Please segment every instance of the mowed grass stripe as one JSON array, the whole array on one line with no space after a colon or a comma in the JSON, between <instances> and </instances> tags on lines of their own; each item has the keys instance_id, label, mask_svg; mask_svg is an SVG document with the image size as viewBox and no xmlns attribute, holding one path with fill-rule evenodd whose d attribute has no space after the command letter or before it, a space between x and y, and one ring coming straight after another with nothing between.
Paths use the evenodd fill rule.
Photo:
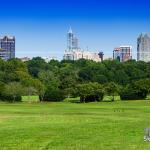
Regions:
<instances>
[{"instance_id":1,"label":"mowed grass stripe","mask_svg":"<svg viewBox=\"0 0 150 150\"><path fill-rule=\"evenodd\" d=\"M123 102L121 101L112 103L108 102L96 103L81 104L65 103L37 103L32 104L24 103L8 104L4 103L0 103L0 150L67 150L119 150L121 149L126 150L139 149L146 150L150 148L150 143L146 142L143 142L143 132L145 127L150 127L150 101L127 101Z\"/></svg>"}]
</instances>

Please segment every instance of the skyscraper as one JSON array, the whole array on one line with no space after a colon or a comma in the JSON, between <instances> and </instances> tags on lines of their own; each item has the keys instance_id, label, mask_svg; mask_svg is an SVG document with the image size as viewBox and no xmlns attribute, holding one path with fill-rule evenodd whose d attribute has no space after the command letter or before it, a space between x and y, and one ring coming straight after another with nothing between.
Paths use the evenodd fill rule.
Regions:
<instances>
[{"instance_id":1,"label":"skyscraper","mask_svg":"<svg viewBox=\"0 0 150 150\"><path fill-rule=\"evenodd\" d=\"M150 61L150 39L148 35L146 34L142 34L138 37L137 42L137 60L139 61L143 61L147 62Z\"/></svg>"},{"instance_id":2,"label":"skyscraper","mask_svg":"<svg viewBox=\"0 0 150 150\"><path fill-rule=\"evenodd\" d=\"M67 35L67 49L70 51L75 50L79 48L78 43L78 39L74 34L71 28L71 26Z\"/></svg>"},{"instance_id":3,"label":"skyscraper","mask_svg":"<svg viewBox=\"0 0 150 150\"><path fill-rule=\"evenodd\" d=\"M15 37L7 36L3 36L5 37L1 37L0 40L0 58L2 58L4 60L8 60L12 58L15 58Z\"/></svg>"},{"instance_id":4,"label":"skyscraper","mask_svg":"<svg viewBox=\"0 0 150 150\"><path fill-rule=\"evenodd\" d=\"M120 46L119 48L115 48L113 52L113 59L116 59L120 61L120 62L124 62L129 60L132 59L132 47L130 46Z\"/></svg>"}]
</instances>

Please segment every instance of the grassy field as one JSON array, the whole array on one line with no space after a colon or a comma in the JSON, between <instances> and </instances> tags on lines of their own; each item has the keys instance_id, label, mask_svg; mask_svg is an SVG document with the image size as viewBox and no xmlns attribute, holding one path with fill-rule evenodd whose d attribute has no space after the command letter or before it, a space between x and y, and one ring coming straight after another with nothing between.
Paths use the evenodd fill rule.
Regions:
<instances>
[{"instance_id":1,"label":"grassy field","mask_svg":"<svg viewBox=\"0 0 150 150\"><path fill-rule=\"evenodd\" d=\"M124 102L118 101L113 103L109 102L95 103L84 104L66 103L33 103L35 104L27 103L20 103L12 104L0 103L0 150L150 150L150 142L144 142L143 139L144 134L143 131L145 127L150 127L150 101L126 101Z\"/></svg>"},{"instance_id":2,"label":"grassy field","mask_svg":"<svg viewBox=\"0 0 150 150\"><path fill-rule=\"evenodd\" d=\"M22 96L22 102L39 102L39 96Z\"/></svg>"}]
</instances>

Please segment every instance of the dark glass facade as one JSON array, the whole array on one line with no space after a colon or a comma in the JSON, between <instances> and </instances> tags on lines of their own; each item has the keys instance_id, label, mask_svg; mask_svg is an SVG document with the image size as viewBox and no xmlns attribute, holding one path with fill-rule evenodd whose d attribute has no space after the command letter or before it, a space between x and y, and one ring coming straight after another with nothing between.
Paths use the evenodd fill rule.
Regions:
<instances>
[{"instance_id":1,"label":"dark glass facade","mask_svg":"<svg viewBox=\"0 0 150 150\"><path fill-rule=\"evenodd\" d=\"M0 58L2 58L4 60L8 60L14 58L15 58L15 37L3 36L5 37L0 38Z\"/></svg>"}]
</instances>

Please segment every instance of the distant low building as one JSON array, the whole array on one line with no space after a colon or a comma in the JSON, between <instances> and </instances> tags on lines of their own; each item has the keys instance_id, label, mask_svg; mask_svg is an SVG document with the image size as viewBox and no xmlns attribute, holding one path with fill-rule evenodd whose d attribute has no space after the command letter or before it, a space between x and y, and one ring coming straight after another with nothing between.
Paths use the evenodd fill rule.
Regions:
<instances>
[{"instance_id":1,"label":"distant low building","mask_svg":"<svg viewBox=\"0 0 150 150\"><path fill-rule=\"evenodd\" d=\"M66 50L64 54L64 58L62 59L67 60L76 60L83 59L92 60L98 62L102 61L102 59L99 55L98 53L91 52L87 51L77 50L68 51Z\"/></svg>"},{"instance_id":2,"label":"distant low building","mask_svg":"<svg viewBox=\"0 0 150 150\"><path fill-rule=\"evenodd\" d=\"M15 58L15 37L11 36L3 36L5 37L1 37L0 40L0 58L4 60L8 60L14 58Z\"/></svg>"},{"instance_id":3,"label":"distant low building","mask_svg":"<svg viewBox=\"0 0 150 150\"><path fill-rule=\"evenodd\" d=\"M115 59L121 61L119 62L124 62L132 59L132 46L121 46L116 48L115 48L113 52L113 57L114 61Z\"/></svg>"},{"instance_id":4,"label":"distant low building","mask_svg":"<svg viewBox=\"0 0 150 150\"><path fill-rule=\"evenodd\" d=\"M50 57L42 57L45 61L46 62L48 63L49 62L52 60L58 60L57 57L53 56L52 57L48 56Z\"/></svg>"},{"instance_id":5,"label":"distant low building","mask_svg":"<svg viewBox=\"0 0 150 150\"><path fill-rule=\"evenodd\" d=\"M30 60L32 60L28 57L22 57L24 58L19 58L22 62L26 62Z\"/></svg>"},{"instance_id":6,"label":"distant low building","mask_svg":"<svg viewBox=\"0 0 150 150\"><path fill-rule=\"evenodd\" d=\"M114 59L111 57L106 57L103 59L104 61L107 60L112 61Z\"/></svg>"}]
</instances>

